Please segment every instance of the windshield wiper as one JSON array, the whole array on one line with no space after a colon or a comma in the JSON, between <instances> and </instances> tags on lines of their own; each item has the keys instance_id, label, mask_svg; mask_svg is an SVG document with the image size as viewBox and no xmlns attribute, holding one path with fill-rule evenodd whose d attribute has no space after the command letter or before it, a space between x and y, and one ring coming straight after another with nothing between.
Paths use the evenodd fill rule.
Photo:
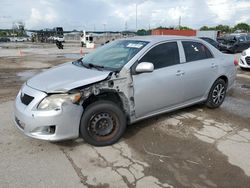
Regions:
<instances>
[{"instance_id":1,"label":"windshield wiper","mask_svg":"<svg viewBox=\"0 0 250 188\"><path fill-rule=\"evenodd\" d=\"M96 70L101 70L106 67L104 67L104 66L92 64L93 63L91 63L86 64L90 67L88 68L93 68L91 67L98 69Z\"/></svg>"},{"instance_id":2,"label":"windshield wiper","mask_svg":"<svg viewBox=\"0 0 250 188\"><path fill-rule=\"evenodd\" d=\"M72 63L78 63L80 65L85 67L86 68L91 69L89 68L94 68L98 70L103 71L101 70L105 68L105 67L101 65L98 65L90 63L85 63L83 62L83 58L81 58L77 60Z\"/></svg>"},{"instance_id":3,"label":"windshield wiper","mask_svg":"<svg viewBox=\"0 0 250 188\"><path fill-rule=\"evenodd\" d=\"M77 63L77 64L89 69L91 67L87 64L83 63L82 59L84 58L81 58L73 62L74 64Z\"/></svg>"}]
</instances>

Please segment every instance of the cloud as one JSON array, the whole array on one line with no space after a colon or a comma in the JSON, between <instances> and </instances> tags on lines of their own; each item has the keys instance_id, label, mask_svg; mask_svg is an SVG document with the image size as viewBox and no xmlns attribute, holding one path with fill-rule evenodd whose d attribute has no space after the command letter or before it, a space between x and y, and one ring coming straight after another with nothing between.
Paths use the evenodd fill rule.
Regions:
<instances>
[{"instance_id":1,"label":"cloud","mask_svg":"<svg viewBox=\"0 0 250 188\"><path fill-rule=\"evenodd\" d=\"M26 23L27 27L31 28L35 28L39 26L40 25L46 25L44 24L52 25L58 21L58 16L56 12L53 8L49 7L48 8L44 10L44 8L42 11L37 9L38 8L31 8L31 12L30 16L27 21Z\"/></svg>"},{"instance_id":2,"label":"cloud","mask_svg":"<svg viewBox=\"0 0 250 188\"><path fill-rule=\"evenodd\" d=\"M208 0L208 7L216 17L216 18L214 21L215 23L220 24L222 23L227 24L234 24L240 21L249 22L249 15L250 5L250 1L245 1L241 0L235 1L237 0Z\"/></svg>"},{"instance_id":3,"label":"cloud","mask_svg":"<svg viewBox=\"0 0 250 188\"><path fill-rule=\"evenodd\" d=\"M245 23L249 23L250 21L250 15L243 15L239 17L235 22L235 24L244 22Z\"/></svg>"},{"instance_id":4,"label":"cloud","mask_svg":"<svg viewBox=\"0 0 250 188\"><path fill-rule=\"evenodd\" d=\"M143 28L163 26L177 26L181 16L181 24L198 29L204 25L212 26L220 24L224 24L233 25L239 22L247 22L249 25L250 19L249 13L250 7L250 0L185 0L187 1L179 0L124 0L120 1L114 0L76 0L72 1L66 0L39 0L35 1L31 0L1 0L0 13L0 27L5 28L11 27L13 21L20 20L24 21L28 29L35 29L52 28L56 26L62 26L66 30L79 29L94 30L104 30L104 23L107 30L124 30L127 22L127 29L134 30L136 26L136 3L137 5L137 17L138 29Z\"/></svg>"},{"instance_id":5,"label":"cloud","mask_svg":"<svg viewBox=\"0 0 250 188\"><path fill-rule=\"evenodd\" d=\"M208 6L211 11L217 16L216 23L219 23L223 21L226 21L232 18L236 10L235 9L235 5L234 7L233 4L233 2L229 0L208 0Z\"/></svg>"}]
</instances>

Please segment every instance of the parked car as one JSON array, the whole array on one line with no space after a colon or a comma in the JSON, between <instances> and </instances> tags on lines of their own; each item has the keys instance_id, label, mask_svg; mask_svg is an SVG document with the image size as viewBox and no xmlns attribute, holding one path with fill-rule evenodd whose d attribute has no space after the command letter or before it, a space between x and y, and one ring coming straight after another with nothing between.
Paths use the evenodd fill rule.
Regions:
<instances>
[{"instance_id":1,"label":"parked car","mask_svg":"<svg viewBox=\"0 0 250 188\"><path fill-rule=\"evenodd\" d=\"M0 42L10 42L10 39L7 37L0 37Z\"/></svg>"},{"instance_id":2,"label":"parked car","mask_svg":"<svg viewBox=\"0 0 250 188\"><path fill-rule=\"evenodd\" d=\"M241 55L239 65L242 69L247 69L245 68L250 69L250 48L249 48L245 50L241 53Z\"/></svg>"},{"instance_id":3,"label":"parked car","mask_svg":"<svg viewBox=\"0 0 250 188\"><path fill-rule=\"evenodd\" d=\"M226 51L232 53L241 52L250 47L250 37L249 35L241 34L233 34L235 35L230 35L223 37L219 39L220 43L219 44L219 49L222 51Z\"/></svg>"},{"instance_id":4,"label":"parked car","mask_svg":"<svg viewBox=\"0 0 250 188\"><path fill-rule=\"evenodd\" d=\"M216 41L208 37L198 37L201 39L209 43L216 48L219 49L219 43Z\"/></svg>"},{"instance_id":5,"label":"parked car","mask_svg":"<svg viewBox=\"0 0 250 188\"><path fill-rule=\"evenodd\" d=\"M27 37L11 37L10 40L12 42L25 42L29 40L29 38Z\"/></svg>"},{"instance_id":6,"label":"parked car","mask_svg":"<svg viewBox=\"0 0 250 188\"><path fill-rule=\"evenodd\" d=\"M14 117L15 124L24 134L34 138L53 141L77 138L79 134L87 143L97 146L109 145L117 142L124 132L127 124L131 124L143 119L189 106L198 103L204 103L210 108L217 108L223 103L227 90L231 88L237 75L233 56L222 53L207 43L197 38L170 36L149 36L147 37L137 37L117 40L109 43L88 54L79 60L61 65L39 74L28 80L22 87L15 100Z\"/></svg>"},{"instance_id":7,"label":"parked car","mask_svg":"<svg viewBox=\"0 0 250 188\"><path fill-rule=\"evenodd\" d=\"M50 36L48 39L48 41L50 41L54 43L57 41L61 42L65 42L64 36Z\"/></svg>"}]
</instances>

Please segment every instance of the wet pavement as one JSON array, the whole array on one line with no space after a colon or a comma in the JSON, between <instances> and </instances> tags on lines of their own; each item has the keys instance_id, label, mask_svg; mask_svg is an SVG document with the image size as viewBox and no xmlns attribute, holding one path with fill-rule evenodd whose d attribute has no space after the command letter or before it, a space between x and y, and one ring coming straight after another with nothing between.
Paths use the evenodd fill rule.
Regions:
<instances>
[{"instance_id":1,"label":"wet pavement","mask_svg":"<svg viewBox=\"0 0 250 188\"><path fill-rule=\"evenodd\" d=\"M0 141L0 187L178 187L192 187L196 188L211 187L236 187L247 188L250 184L250 77L250 71L243 71L239 69L237 79L233 87L228 94L223 104L220 108L212 110L200 105L194 106L141 121L128 127L124 137L116 144L112 146L99 148L88 145L81 139L57 143L53 143L36 140L26 137L15 128L11 120L13 100L16 94L25 80L37 73L59 64L76 59L80 48L74 44L65 45L65 51L58 51L54 46L33 47L30 43L28 48L22 48L23 54L13 56L1 55L6 52L0 51L0 130L1 134Z\"/></svg>"}]
</instances>

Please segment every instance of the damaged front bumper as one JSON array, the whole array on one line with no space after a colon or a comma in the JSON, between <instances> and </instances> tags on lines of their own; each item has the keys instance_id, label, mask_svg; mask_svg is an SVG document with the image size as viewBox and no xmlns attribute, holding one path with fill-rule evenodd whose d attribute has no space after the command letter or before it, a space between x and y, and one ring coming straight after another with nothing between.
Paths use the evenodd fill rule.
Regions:
<instances>
[{"instance_id":1,"label":"damaged front bumper","mask_svg":"<svg viewBox=\"0 0 250 188\"><path fill-rule=\"evenodd\" d=\"M52 110L46 111L41 111L37 110L37 106L40 102L43 99L48 95L43 92L34 89L26 85L25 85L18 94L15 101L14 108L14 117L13 117L16 127L20 130L26 135L38 139L51 141L55 141L78 138L79 134L79 129L80 121L83 111L82 105L70 104L63 106L59 109Z\"/></svg>"}]
</instances>

